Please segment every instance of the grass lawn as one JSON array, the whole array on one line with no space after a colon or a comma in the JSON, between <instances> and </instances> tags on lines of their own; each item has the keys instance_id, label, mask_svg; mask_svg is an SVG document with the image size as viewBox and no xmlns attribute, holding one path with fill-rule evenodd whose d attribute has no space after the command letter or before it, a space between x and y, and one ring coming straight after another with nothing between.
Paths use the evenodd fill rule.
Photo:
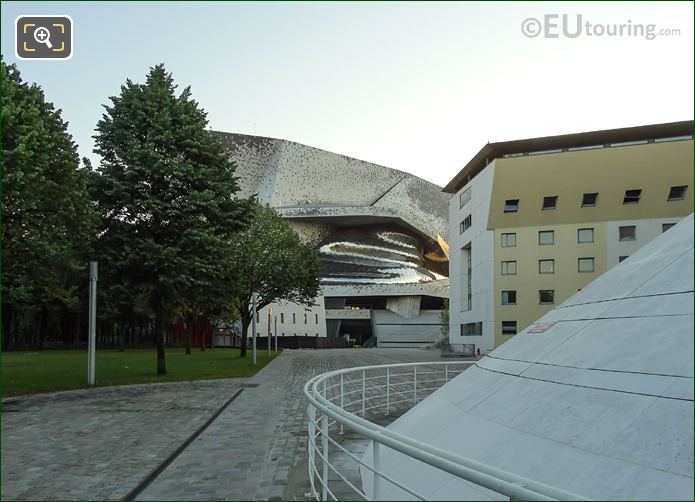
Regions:
<instances>
[{"instance_id":1,"label":"grass lawn","mask_svg":"<svg viewBox=\"0 0 695 502\"><path fill-rule=\"evenodd\" d=\"M202 352L194 348L191 355L186 356L184 348L169 348L166 352L167 375L156 376L156 349L127 349L124 353L113 350L96 350L96 386L105 386L129 384L251 376L268 364L276 355L273 351L269 357L264 349L257 352L257 366L252 366L252 357L249 349L245 359L239 358L239 349L219 348ZM2 367L2 395L7 396L83 388L87 387L87 351L63 351L47 350L35 352L30 351L4 352L0 355L0 363Z\"/></svg>"}]
</instances>

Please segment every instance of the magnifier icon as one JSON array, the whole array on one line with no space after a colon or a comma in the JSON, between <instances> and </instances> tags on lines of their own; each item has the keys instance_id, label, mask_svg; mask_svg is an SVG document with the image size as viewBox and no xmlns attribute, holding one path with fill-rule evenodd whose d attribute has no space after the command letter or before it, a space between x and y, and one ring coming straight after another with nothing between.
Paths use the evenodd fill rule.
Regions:
<instances>
[{"instance_id":1,"label":"magnifier icon","mask_svg":"<svg viewBox=\"0 0 695 502\"><path fill-rule=\"evenodd\" d=\"M47 28L43 27L38 27L34 32L34 39L39 43L44 43L50 50L52 47L50 40L50 32Z\"/></svg>"}]
</instances>

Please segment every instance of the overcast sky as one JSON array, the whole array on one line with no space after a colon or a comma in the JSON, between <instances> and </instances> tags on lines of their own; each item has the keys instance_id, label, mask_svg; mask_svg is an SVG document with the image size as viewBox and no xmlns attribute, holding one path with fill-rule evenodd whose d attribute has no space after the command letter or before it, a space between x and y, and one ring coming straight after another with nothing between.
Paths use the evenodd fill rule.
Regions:
<instances>
[{"instance_id":1,"label":"overcast sky","mask_svg":"<svg viewBox=\"0 0 695 502\"><path fill-rule=\"evenodd\" d=\"M127 77L142 82L149 67L163 61L181 87L191 84L193 95L207 112L212 129L287 139L406 171L444 186L486 142L680 120L693 119L693 2L587 3L373 3L75 2L2 2L2 55L8 63L16 62L25 80L40 83L49 99L61 108L82 155L93 157L93 129L109 96L116 94ZM14 54L14 19L21 14L69 14L74 22L74 55L70 61L17 61ZM545 14L568 14L570 35L575 32L576 15L582 15L583 32L574 39L563 35L561 26L547 28L559 38L526 37L521 26L529 17L544 21ZM600 25L655 25L655 29L677 29L681 34L657 36L602 36ZM534 30L533 20L524 24Z\"/></svg>"}]
</instances>

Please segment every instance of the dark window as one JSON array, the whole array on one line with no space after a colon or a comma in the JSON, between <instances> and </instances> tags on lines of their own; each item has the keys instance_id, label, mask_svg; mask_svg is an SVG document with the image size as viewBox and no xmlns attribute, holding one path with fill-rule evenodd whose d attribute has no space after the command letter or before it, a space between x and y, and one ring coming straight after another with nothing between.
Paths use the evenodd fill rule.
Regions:
<instances>
[{"instance_id":1,"label":"dark window","mask_svg":"<svg viewBox=\"0 0 695 502\"><path fill-rule=\"evenodd\" d=\"M638 203L640 201L641 193L642 189L633 189L625 191L624 199L623 203L626 204Z\"/></svg>"},{"instance_id":2,"label":"dark window","mask_svg":"<svg viewBox=\"0 0 695 502\"><path fill-rule=\"evenodd\" d=\"M619 241L629 241L636 240L636 226L619 226Z\"/></svg>"},{"instance_id":3,"label":"dark window","mask_svg":"<svg viewBox=\"0 0 695 502\"><path fill-rule=\"evenodd\" d=\"M662 233L668 230L676 224L674 223L666 223L662 224Z\"/></svg>"},{"instance_id":4,"label":"dark window","mask_svg":"<svg viewBox=\"0 0 695 502\"><path fill-rule=\"evenodd\" d=\"M304 317L304 323L307 324L308 322L308 316L305 312Z\"/></svg>"},{"instance_id":5,"label":"dark window","mask_svg":"<svg viewBox=\"0 0 695 502\"><path fill-rule=\"evenodd\" d=\"M260 313L258 310L256 313L256 322L260 322Z\"/></svg>"},{"instance_id":6,"label":"dark window","mask_svg":"<svg viewBox=\"0 0 695 502\"><path fill-rule=\"evenodd\" d=\"M516 291L510 290L508 291L502 291L501 293L502 299L501 301L502 305L515 305L516 303Z\"/></svg>"},{"instance_id":7,"label":"dark window","mask_svg":"<svg viewBox=\"0 0 695 502\"><path fill-rule=\"evenodd\" d=\"M280 317L281 324L284 323L284 313L282 313L281 312Z\"/></svg>"},{"instance_id":8,"label":"dark window","mask_svg":"<svg viewBox=\"0 0 695 502\"><path fill-rule=\"evenodd\" d=\"M557 205L558 196L545 196L543 199L543 203L542 208L543 210L547 210L556 209Z\"/></svg>"},{"instance_id":9,"label":"dark window","mask_svg":"<svg viewBox=\"0 0 695 502\"><path fill-rule=\"evenodd\" d=\"M623 262L624 260L628 258L628 256L619 256L619 263Z\"/></svg>"},{"instance_id":10,"label":"dark window","mask_svg":"<svg viewBox=\"0 0 695 502\"><path fill-rule=\"evenodd\" d=\"M672 186L669 192L668 201L684 200L687 186Z\"/></svg>"},{"instance_id":11,"label":"dark window","mask_svg":"<svg viewBox=\"0 0 695 502\"><path fill-rule=\"evenodd\" d=\"M293 321L292 322L296 324L296 313L293 313L292 316Z\"/></svg>"},{"instance_id":12,"label":"dark window","mask_svg":"<svg viewBox=\"0 0 695 502\"><path fill-rule=\"evenodd\" d=\"M539 290L539 304L554 304L554 290Z\"/></svg>"},{"instance_id":13,"label":"dark window","mask_svg":"<svg viewBox=\"0 0 695 502\"><path fill-rule=\"evenodd\" d=\"M511 199L505 201L504 209L504 213L513 213L518 212L519 200L520 199Z\"/></svg>"},{"instance_id":14,"label":"dark window","mask_svg":"<svg viewBox=\"0 0 695 502\"><path fill-rule=\"evenodd\" d=\"M470 228L471 224L471 215L468 215L460 224L460 234L464 233L464 232Z\"/></svg>"},{"instance_id":15,"label":"dark window","mask_svg":"<svg viewBox=\"0 0 695 502\"><path fill-rule=\"evenodd\" d=\"M597 201L598 193L584 193L582 198L582 202L581 206L584 207L591 207L596 205Z\"/></svg>"},{"instance_id":16,"label":"dark window","mask_svg":"<svg viewBox=\"0 0 695 502\"><path fill-rule=\"evenodd\" d=\"M502 334L505 335L512 335L517 333L517 322L515 321L502 321Z\"/></svg>"},{"instance_id":17,"label":"dark window","mask_svg":"<svg viewBox=\"0 0 695 502\"><path fill-rule=\"evenodd\" d=\"M461 325L461 336L482 336L482 322L478 322L474 323L467 323Z\"/></svg>"},{"instance_id":18,"label":"dark window","mask_svg":"<svg viewBox=\"0 0 695 502\"><path fill-rule=\"evenodd\" d=\"M315 322L317 325L319 321L318 318L318 314L315 314Z\"/></svg>"}]
</instances>

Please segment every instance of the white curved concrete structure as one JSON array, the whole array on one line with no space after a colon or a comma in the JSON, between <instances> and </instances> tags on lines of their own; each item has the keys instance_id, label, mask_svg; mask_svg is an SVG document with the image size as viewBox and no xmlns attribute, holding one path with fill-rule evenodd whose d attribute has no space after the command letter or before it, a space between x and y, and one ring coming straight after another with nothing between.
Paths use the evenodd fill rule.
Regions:
<instances>
[{"instance_id":1,"label":"white curved concrete structure","mask_svg":"<svg viewBox=\"0 0 695 502\"><path fill-rule=\"evenodd\" d=\"M596 500L693 500L693 218L692 214L582 290L409 411L390 426L393 430L455 453ZM499 499L500 496L385 448L381 454L383 470L433 500ZM412 499L408 494L385 481L374 494L370 476L364 476L365 490L377 499Z\"/></svg>"}]
</instances>

